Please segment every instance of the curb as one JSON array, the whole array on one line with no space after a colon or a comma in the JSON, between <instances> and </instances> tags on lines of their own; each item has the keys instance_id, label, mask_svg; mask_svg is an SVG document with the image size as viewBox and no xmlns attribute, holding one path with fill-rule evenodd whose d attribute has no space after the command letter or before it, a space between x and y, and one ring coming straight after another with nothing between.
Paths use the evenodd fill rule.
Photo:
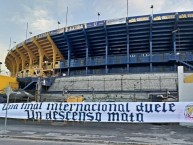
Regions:
<instances>
[{"instance_id":1,"label":"curb","mask_svg":"<svg viewBox=\"0 0 193 145\"><path fill-rule=\"evenodd\" d=\"M143 143L127 142L120 142L112 141L98 140L94 140L78 139L69 139L57 138L43 137L39 137L23 136L18 136L4 135L0 135L0 138L8 138L17 139L21 139L26 140L24 139L31 140L40 140L51 141L66 142L72 142L87 143L94 143L105 144L120 145L126 145L130 144L135 145L143 145L146 143L141 144Z\"/></svg>"}]
</instances>

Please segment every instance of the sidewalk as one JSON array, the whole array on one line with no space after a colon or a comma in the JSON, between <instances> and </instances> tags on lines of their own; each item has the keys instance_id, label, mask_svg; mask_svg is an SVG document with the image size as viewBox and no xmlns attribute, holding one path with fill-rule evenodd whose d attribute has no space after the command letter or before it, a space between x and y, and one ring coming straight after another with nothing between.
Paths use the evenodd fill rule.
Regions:
<instances>
[{"instance_id":1,"label":"sidewalk","mask_svg":"<svg viewBox=\"0 0 193 145\"><path fill-rule=\"evenodd\" d=\"M193 132L193 128L182 127L177 124L161 124L163 125L155 124L146 124L148 123L140 124L135 124L129 123L131 124L121 123L91 123L85 122L87 123L70 122L66 123L62 122L57 122L45 121L37 122L29 121L25 122L24 120L12 120L8 119L7 128L7 134L4 133L4 120L0 118L0 138L5 138L3 137L12 138L26 139L39 140L49 140L69 142L71 141L76 142L80 142L108 144L178 144L182 145L193 144L193 140L192 136Z\"/></svg>"}]
</instances>

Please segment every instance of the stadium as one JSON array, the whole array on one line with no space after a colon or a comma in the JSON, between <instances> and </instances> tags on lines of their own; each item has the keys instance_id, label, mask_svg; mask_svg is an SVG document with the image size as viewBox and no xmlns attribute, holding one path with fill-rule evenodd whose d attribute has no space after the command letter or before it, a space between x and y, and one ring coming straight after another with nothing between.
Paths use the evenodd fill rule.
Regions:
<instances>
[{"instance_id":1,"label":"stadium","mask_svg":"<svg viewBox=\"0 0 193 145\"><path fill-rule=\"evenodd\" d=\"M20 83L20 87L27 90L34 89L38 76L45 78L43 86L50 87L43 96L48 96L53 98L54 94L58 96L64 96L66 92L78 95L83 94L89 99L89 95L94 93L97 99L96 94L103 96L108 100L107 95L111 94L109 98L123 98L129 94L131 98L135 99L137 95L149 97L149 93L159 93L169 90L177 93L176 83L177 77L177 65L183 65L186 72L191 72L193 68L193 12L177 12L175 13L169 13L139 16L99 21L76 25L47 32L38 35L30 38L18 44L10 50L5 59L5 63L12 76L17 77ZM55 80L50 79L52 76ZM113 93L115 96L111 96Z\"/></svg>"}]
</instances>

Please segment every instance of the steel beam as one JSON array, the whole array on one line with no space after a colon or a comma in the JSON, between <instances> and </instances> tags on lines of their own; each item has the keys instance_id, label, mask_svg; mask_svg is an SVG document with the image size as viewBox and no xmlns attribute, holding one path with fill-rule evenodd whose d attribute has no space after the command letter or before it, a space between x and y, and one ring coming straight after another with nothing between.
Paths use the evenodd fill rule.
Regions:
<instances>
[{"instance_id":1,"label":"steel beam","mask_svg":"<svg viewBox=\"0 0 193 145\"><path fill-rule=\"evenodd\" d=\"M175 16L174 29L172 32L172 36L173 50L174 58L177 62L176 58L177 60L176 56L177 52L176 43L176 33L179 33L180 29L178 29L178 24L179 18L178 17L178 13L176 13ZM178 70L177 69L177 66L175 62L174 67L174 71Z\"/></svg>"},{"instance_id":2,"label":"steel beam","mask_svg":"<svg viewBox=\"0 0 193 145\"><path fill-rule=\"evenodd\" d=\"M16 68L16 63L17 62L13 61L13 57L12 60L10 57L12 56L7 55L6 60L10 62L11 66L12 66L10 70L11 72L11 76L15 76Z\"/></svg>"},{"instance_id":3,"label":"steel beam","mask_svg":"<svg viewBox=\"0 0 193 145\"><path fill-rule=\"evenodd\" d=\"M55 44L51 37L49 33L47 33L47 38L50 43L51 43L53 52L53 68L55 68L56 57L57 53L59 55L61 60L64 60L64 57L63 56L56 45Z\"/></svg>"},{"instance_id":4,"label":"steel beam","mask_svg":"<svg viewBox=\"0 0 193 145\"><path fill-rule=\"evenodd\" d=\"M87 34L85 29L85 27L83 31L84 33L85 38L86 50L86 75L88 75L88 65L89 51L89 44Z\"/></svg>"},{"instance_id":5,"label":"steel beam","mask_svg":"<svg viewBox=\"0 0 193 145\"><path fill-rule=\"evenodd\" d=\"M23 46L23 47L27 52L29 56L29 67L31 70L33 63L33 59L36 59L36 57L26 44L24 41Z\"/></svg>"},{"instance_id":6,"label":"steel beam","mask_svg":"<svg viewBox=\"0 0 193 145\"><path fill-rule=\"evenodd\" d=\"M14 58L13 59L15 59L16 66L15 73L14 72L15 76L19 71L19 66L21 62L17 56L11 51L10 55ZM12 60L12 61L13 61L14 60Z\"/></svg>"},{"instance_id":7,"label":"steel beam","mask_svg":"<svg viewBox=\"0 0 193 145\"><path fill-rule=\"evenodd\" d=\"M109 49L108 40L108 35L106 26L106 22L104 26L105 34L105 40L106 44L105 51L105 63L106 61L105 69L105 73L108 74L108 47Z\"/></svg>"},{"instance_id":8,"label":"steel beam","mask_svg":"<svg viewBox=\"0 0 193 145\"><path fill-rule=\"evenodd\" d=\"M68 50L68 77L70 74L70 68L71 54L71 48L69 40L66 32L64 32L64 38L66 39Z\"/></svg>"},{"instance_id":9,"label":"steel beam","mask_svg":"<svg viewBox=\"0 0 193 145\"><path fill-rule=\"evenodd\" d=\"M129 73L130 72L129 68L130 70L130 64L129 66L130 60L130 53L129 48L130 50L129 41L129 26L128 21L129 21L127 17L126 20L126 24L127 38L127 72Z\"/></svg>"},{"instance_id":10,"label":"steel beam","mask_svg":"<svg viewBox=\"0 0 193 145\"><path fill-rule=\"evenodd\" d=\"M25 68L25 62L27 59L25 55L19 50L18 46L17 45L15 51L16 49L16 51L20 56L22 63L22 70L26 69Z\"/></svg>"},{"instance_id":11,"label":"steel beam","mask_svg":"<svg viewBox=\"0 0 193 145\"><path fill-rule=\"evenodd\" d=\"M12 75L13 71L13 66L11 62L8 58L6 58L5 63L6 67L8 68Z\"/></svg>"},{"instance_id":12,"label":"steel beam","mask_svg":"<svg viewBox=\"0 0 193 145\"><path fill-rule=\"evenodd\" d=\"M150 28L149 41L149 54L150 52L149 58L149 60L150 64L149 62L150 66L150 72L152 72L152 30L153 20L153 16L154 15L150 16Z\"/></svg>"},{"instance_id":13,"label":"steel beam","mask_svg":"<svg viewBox=\"0 0 193 145\"><path fill-rule=\"evenodd\" d=\"M37 37L34 37L33 43L35 44L38 49L39 57L39 69L41 69L43 65L43 59L45 55L48 59L49 57L45 52L38 42L37 39Z\"/></svg>"}]
</instances>

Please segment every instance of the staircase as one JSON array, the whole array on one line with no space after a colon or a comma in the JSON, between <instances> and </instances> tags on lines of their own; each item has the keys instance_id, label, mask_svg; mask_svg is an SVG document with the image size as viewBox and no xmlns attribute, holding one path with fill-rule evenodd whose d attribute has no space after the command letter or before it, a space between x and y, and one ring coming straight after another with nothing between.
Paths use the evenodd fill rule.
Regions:
<instances>
[{"instance_id":1,"label":"staircase","mask_svg":"<svg viewBox=\"0 0 193 145\"><path fill-rule=\"evenodd\" d=\"M186 62L182 61L181 62L180 60L176 62L180 62L178 63L182 64L187 67L191 68L193 71L193 65L190 64Z\"/></svg>"}]
</instances>

